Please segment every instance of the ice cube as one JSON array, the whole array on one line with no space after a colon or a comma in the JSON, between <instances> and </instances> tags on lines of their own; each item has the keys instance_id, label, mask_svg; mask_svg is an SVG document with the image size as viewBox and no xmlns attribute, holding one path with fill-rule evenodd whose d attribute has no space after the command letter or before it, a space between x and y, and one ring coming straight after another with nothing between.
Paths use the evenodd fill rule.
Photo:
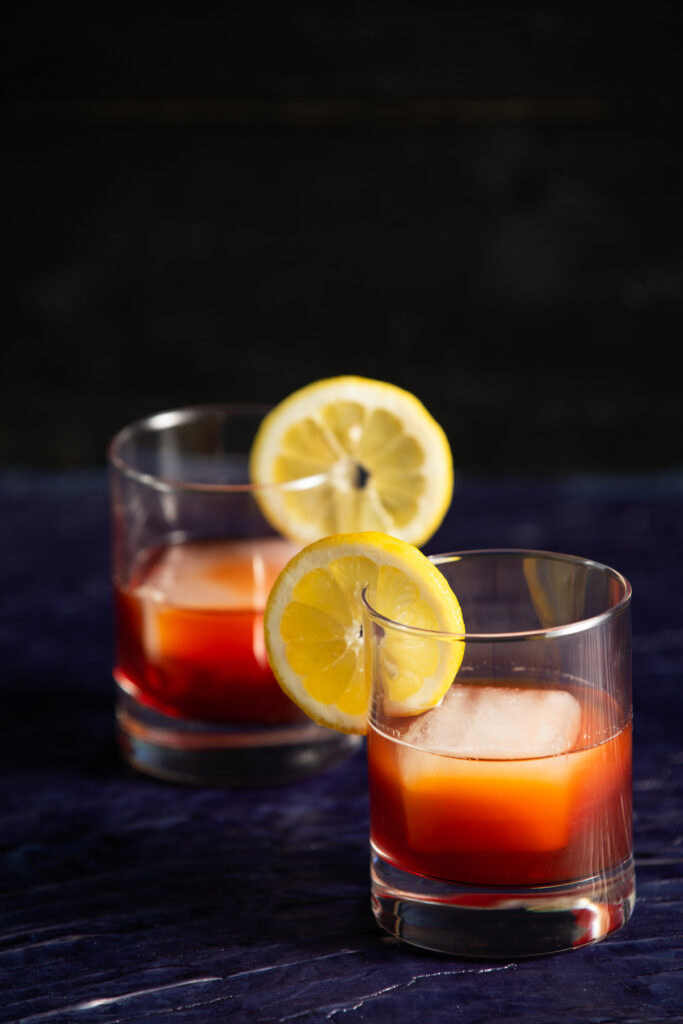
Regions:
<instances>
[{"instance_id":1,"label":"ice cube","mask_svg":"<svg viewBox=\"0 0 683 1024\"><path fill-rule=\"evenodd\" d=\"M137 596L184 608L221 609L262 609L276 576L297 549L294 545L278 538L264 538L173 545L167 548L137 591Z\"/></svg>"},{"instance_id":2,"label":"ice cube","mask_svg":"<svg viewBox=\"0 0 683 1024\"><path fill-rule=\"evenodd\" d=\"M453 684L440 706L425 713L410 725L403 736L404 742L433 752L470 758L493 759L530 759L566 753L573 748L578 738L581 721L581 707L577 699L566 690L484 685Z\"/></svg>"},{"instance_id":3,"label":"ice cube","mask_svg":"<svg viewBox=\"0 0 683 1024\"><path fill-rule=\"evenodd\" d=\"M161 655L161 632L159 616L169 609L240 611L262 611L273 583L279 572L298 549L288 541L275 537L267 538L175 544L167 548L135 592L141 606L143 643L148 656L154 660Z\"/></svg>"}]
</instances>

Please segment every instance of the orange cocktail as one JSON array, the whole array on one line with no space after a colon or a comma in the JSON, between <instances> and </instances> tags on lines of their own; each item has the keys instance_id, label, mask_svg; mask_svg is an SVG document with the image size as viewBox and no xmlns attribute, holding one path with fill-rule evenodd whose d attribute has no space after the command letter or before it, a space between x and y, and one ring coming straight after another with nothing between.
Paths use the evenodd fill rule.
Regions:
<instances>
[{"instance_id":1,"label":"orange cocktail","mask_svg":"<svg viewBox=\"0 0 683 1024\"><path fill-rule=\"evenodd\" d=\"M420 946L468 956L528 956L568 949L597 941L629 920L636 896L632 849L630 584L605 565L562 554L504 549L455 553L432 558L460 603L465 628L457 632L415 628L389 619L366 601L368 658L371 686L368 738L373 911L381 926ZM438 678L448 672L442 697L408 715L394 697L397 692L412 692L418 664Z\"/></svg>"},{"instance_id":2,"label":"orange cocktail","mask_svg":"<svg viewBox=\"0 0 683 1024\"><path fill-rule=\"evenodd\" d=\"M254 479L249 462L267 410L255 406L207 405L163 412L128 425L112 441L109 449L113 579L116 645L114 669L118 742L126 762L146 773L181 782L252 786L293 781L340 762L358 746L357 741L314 724L283 694L269 667L263 632L263 612L275 577L301 544L294 534L277 528L264 512L264 506L288 509L293 494L309 509L323 504L327 476L294 467L276 480Z\"/></svg>"},{"instance_id":3,"label":"orange cocktail","mask_svg":"<svg viewBox=\"0 0 683 1024\"><path fill-rule=\"evenodd\" d=\"M580 714L570 750L538 757L503 758L460 756L421 749L399 737L410 731L405 723L395 723L394 737L371 727L368 737L372 845L384 858L407 871L437 879L481 885L547 885L590 876L629 857L631 837L631 723L610 736L609 719L599 699L575 689L571 695ZM516 688L513 679L504 688L513 696ZM587 735L595 739L586 746Z\"/></svg>"},{"instance_id":4,"label":"orange cocktail","mask_svg":"<svg viewBox=\"0 0 683 1024\"><path fill-rule=\"evenodd\" d=\"M119 684L141 701L167 714L211 723L262 724L300 721L305 717L282 692L269 667L263 635L263 609L274 579L295 551L296 546L278 537L255 540L198 541L166 546L140 559L140 565L128 585L116 585L115 596L118 660L114 671Z\"/></svg>"}]
</instances>

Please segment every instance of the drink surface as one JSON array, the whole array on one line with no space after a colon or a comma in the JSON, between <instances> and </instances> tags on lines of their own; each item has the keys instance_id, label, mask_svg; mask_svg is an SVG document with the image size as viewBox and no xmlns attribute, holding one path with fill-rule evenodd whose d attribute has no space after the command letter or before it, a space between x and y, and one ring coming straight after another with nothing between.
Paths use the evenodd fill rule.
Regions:
<instances>
[{"instance_id":1,"label":"drink surface","mask_svg":"<svg viewBox=\"0 0 683 1024\"><path fill-rule=\"evenodd\" d=\"M453 686L448 696L456 710L452 732L457 744L470 743L466 756L446 751L445 728L440 722L431 732L433 742L419 720L391 720L384 732L371 725L368 734L371 840L380 855L404 870L447 881L486 885L554 884L593 875L621 862L631 851L631 722L618 720L616 707L609 697L586 687L544 688L540 683L526 688L511 680L506 686ZM483 755L477 756L475 735L480 723L462 718L472 711L469 692L476 691L476 699L490 697L491 721L485 724ZM515 703L529 723L526 739L516 746L514 738L500 739L515 728ZM505 696L512 710L500 716L498 706ZM523 695L521 702L513 700L515 693ZM499 754L490 745L501 743Z\"/></svg>"},{"instance_id":2,"label":"drink surface","mask_svg":"<svg viewBox=\"0 0 683 1024\"><path fill-rule=\"evenodd\" d=\"M164 547L146 556L129 586L116 586L117 667L114 672L119 683L138 699L167 714L207 722L245 724L288 723L305 718L280 689L268 665L263 634L263 610L274 579L297 549L279 537L242 540L189 542Z\"/></svg>"}]
</instances>

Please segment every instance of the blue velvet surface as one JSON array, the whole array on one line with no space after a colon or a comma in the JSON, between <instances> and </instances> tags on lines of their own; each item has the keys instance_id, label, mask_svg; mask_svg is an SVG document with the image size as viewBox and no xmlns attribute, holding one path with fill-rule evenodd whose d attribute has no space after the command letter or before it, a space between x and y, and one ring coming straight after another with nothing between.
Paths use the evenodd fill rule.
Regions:
<instances>
[{"instance_id":1,"label":"blue velvet surface","mask_svg":"<svg viewBox=\"0 0 683 1024\"><path fill-rule=\"evenodd\" d=\"M638 891L635 914L626 928L596 946L543 959L495 962L464 961L411 949L379 931L369 910L367 804L364 752L330 773L295 785L247 792L179 787L134 775L122 764L113 740L107 502L103 472L59 476L17 472L0 475L2 717L0 823L0 1021L57 1023L171 1021L178 1024L236 1021L352 1024L412 1019L417 1013L431 1024L446 1022L654 1022L683 1020L683 702L681 676L683 665L683 472L637 477L575 477L552 480L459 479L451 512L428 551L489 546L531 546L593 557L622 571L633 583L635 843Z\"/></svg>"}]
</instances>

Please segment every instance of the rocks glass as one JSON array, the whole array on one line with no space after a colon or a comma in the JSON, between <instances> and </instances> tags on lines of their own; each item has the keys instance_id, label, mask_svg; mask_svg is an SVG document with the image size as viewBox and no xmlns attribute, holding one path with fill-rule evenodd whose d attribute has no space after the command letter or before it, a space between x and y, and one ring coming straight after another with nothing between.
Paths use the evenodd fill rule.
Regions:
<instances>
[{"instance_id":1,"label":"rocks glass","mask_svg":"<svg viewBox=\"0 0 683 1024\"><path fill-rule=\"evenodd\" d=\"M366 604L366 645L372 693L368 741L373 910L380 925L403 940L426 948L469 957L513 957L546 954L596 942L628 920L636 897L632 845L630 585L617 571L585 559L533 551L499 550L433 556L460 601L467 632L461 636L412 629L387 619ZM463 664L439 706L409 719L385 713L380 647L388 638L427 657L441 645L464 645Z\"/></svg>"},{"instance_id":2,"label":"rocks glass","mask_svg":"<svg viewBox=\"0 0 683 1024\"><path fill-rule=\"evenodd\" d=\"M359 740L313 724L282 692L269 669L263 637L263 611L272 581L298 547L277 534L262 514L259 488L248 479L248 456L255 433L267 409L253 406L207 405L161 413L128 425L112 440L109 451L116 640L115 680L118 739L124 756L137 770L180 782L255 786L289 781L329 768L356 750ZM324 475L271 485L285 492L292 489L314 493L324 485Z\"/></svg>"}]
</instances>

